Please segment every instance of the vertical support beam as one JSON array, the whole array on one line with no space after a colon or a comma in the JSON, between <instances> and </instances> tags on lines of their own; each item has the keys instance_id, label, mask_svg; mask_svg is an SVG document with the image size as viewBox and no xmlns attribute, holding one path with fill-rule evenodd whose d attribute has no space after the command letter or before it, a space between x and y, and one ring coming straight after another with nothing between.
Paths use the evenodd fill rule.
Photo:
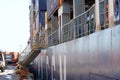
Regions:
<instances>
[{"instance_id":1,"label":"vertical support beam","mask_svg":"<svg viewBox=\"0 0 120 80\"><path fill-rule=\"evenodd\" d=\"M61 11L62 5L58 10L58 17L59 21L58 19L59 23L59 43L63 42L62 41L62 17L61 19L62 15L62 9Z\"/></svg>"},{"instance_id":2,"label":"vertical support beam","mask_svg":"<svg viewBox=\"0 0 120 80\"><path fill-rule=\"evenodd\" d=\"M108 9L109 13L109 27L115 26L114 25L114 0L108 0L109 6L109 11Z\"/></svg>"},{"instance_id":3,"label":"vertical support beam","mask_svg":"<svg viewBox=\"0 0 120 80\"><path fill-rule=\"evenodd\" d=\"M99 31L100 29L100 18L99 5L99 0L95 0L95 12L96 24L96 31Z\"/></svg>"}]
</instances>

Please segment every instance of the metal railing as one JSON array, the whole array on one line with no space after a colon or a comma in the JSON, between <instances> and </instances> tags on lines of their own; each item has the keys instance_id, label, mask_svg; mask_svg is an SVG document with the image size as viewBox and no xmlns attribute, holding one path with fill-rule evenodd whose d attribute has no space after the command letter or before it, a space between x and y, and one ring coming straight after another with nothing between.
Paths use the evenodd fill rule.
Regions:
<instances>
[{"instance_id":1,"label":"metal railing","mask_svg":"<svg viewBox=\"0 0 120 80\"><path fill-rule=\"evenodd\" d=\"M58 30L54 31L53 33L49 35L48 40L48 46L51 46L59 44L59 37Z\"/></svg>"},{"instance_id":2,"label":"metal railing","mask_svg":"<svg viewBox=\"0 0 120 80\"><path fill-rule=\"evenodd\" d=\"M74 27L73 29L74 23L74 19L72 20L68 23L63 26L62 29L62 42L69 41L73 39L73 35Z\"/></svg>"},{"instance_id":3,"label":"metal railing","mask_svg":"<svg viewBox=\"0 0 120 80\"><path fill-rule=\"evenodd\" d=\"M88 35L94 32L95 30L95 5L92 6L92 7L85 12L78 16L74 19L75 27L75 34L76 36L75 37L77 38Z\"/></svg>"},{"instance_id":4,"label":"metal railing","mask_svg":"<svg viewBox=\"0 0 120 80\"><path fill-rule=\"evenodd\" d=\"M25 59L27 55L31 52L31 45L29 43L24 50L20 53L19 57L19 61L21 61Z\"/></svg>"},{"instance_id":5,"label":"metal railing","mask_svg":"<svg viewBox=\"0 0 120 80\"><path fill-rule=\"evenodd\" d=\"M63 24L62 31L61 35L63 36L60 37L61 39L59 39L59 33L58 35L58 30L57 30L51 34L49 35L48 40L48 47L51 46L58 44L59 44L59 40L62 40L60 41L63 42L69 41L75 38L77 38L88 35L94 32L95 30L95 23L96 25L95 20L95 5L92 6L92 7L83 13L73 19L69 22L64 25Z\"/></svg>"},{"instance_id":6,"label":"metal railing","mask_svg":"<svg viewBox=\"0 0 120 80\"><path fill-rule=\"evenodd\" d=\"M88 35L94 32L95 30L95 5L92 6L92 7L85 12L76 17L68 23L63 26L62 30L63 32L62 31L63 35L62 33L63 37L63 42L71 40L75 37L76 38L77 38ZM75 36L74 34L75 32Z\"/></svg>"}]
</instances>

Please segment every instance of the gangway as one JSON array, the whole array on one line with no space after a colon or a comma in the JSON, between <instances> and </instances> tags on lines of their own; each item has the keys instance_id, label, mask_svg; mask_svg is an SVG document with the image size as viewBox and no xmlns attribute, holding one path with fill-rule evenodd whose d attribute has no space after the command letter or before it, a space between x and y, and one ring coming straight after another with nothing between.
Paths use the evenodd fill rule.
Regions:
<instances>
[{"instance_id":1,"label":"gangway","mask_svg":"<svg viewBox=\"0 0 120 80\"><path fill-rule=\"evenodd\" d=\"M34 61L35 58L40 54L41 50L42 49L46 47L47 46L42 46L44 45L39 42L35 42L33 46L32 47L30 43L29 43L20 55L19 59L19 63L21 61L23 66L26 67L33 61Z\"/></svg>"},{"instance_id":2,"label":"gangway","mask_svg":"<svg viewBox=\"0 0 120 80\"><path fill-rule=\"evenodd\" d=\"M26 67L38 56L41 51L40 49L35 49L29 53L26 57L27 58L24 58L23 62L22 60L22 65Z\"/></svg>"}]
</instances>

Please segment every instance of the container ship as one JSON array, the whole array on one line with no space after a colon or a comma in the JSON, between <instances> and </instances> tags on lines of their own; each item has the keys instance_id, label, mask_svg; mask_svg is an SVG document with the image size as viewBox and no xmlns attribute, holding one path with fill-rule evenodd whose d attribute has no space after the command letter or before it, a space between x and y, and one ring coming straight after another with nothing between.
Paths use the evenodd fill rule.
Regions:
<instances>
[{"instance_id":1,"label":"container ship","mask_svg":"<svg viewBox=\"0 0 120 80\"><path fill-rule=\"evenodd\" d=\"M30 39L28 40L28 44L26 48L23 51L20 56L25 56L23 57L25 58L21 57L21 61L23 61L23 65L26 66L32 66L33 73L35 78L35 80L120 80L120 0L31 0L31 4L29 8L30 12Z\"/></svg>"}]
</instances>

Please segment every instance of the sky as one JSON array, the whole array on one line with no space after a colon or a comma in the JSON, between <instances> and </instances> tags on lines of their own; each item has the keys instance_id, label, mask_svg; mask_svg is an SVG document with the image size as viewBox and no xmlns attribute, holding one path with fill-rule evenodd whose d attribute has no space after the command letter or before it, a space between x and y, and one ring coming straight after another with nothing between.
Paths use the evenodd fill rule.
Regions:
<instances>
[{"instance_id":1,"label":"sky","mask_svg":"<svg viewBox=\"0 0 120 80\"><path fill-rule=\"evenodd\" d=\"M17 52L22 52L27 45L28 40L30 35L28 34L30 34L29 23L29 10L30 0L0 0L0 50L4 51Z\"/></svg>"}]
</instances>

